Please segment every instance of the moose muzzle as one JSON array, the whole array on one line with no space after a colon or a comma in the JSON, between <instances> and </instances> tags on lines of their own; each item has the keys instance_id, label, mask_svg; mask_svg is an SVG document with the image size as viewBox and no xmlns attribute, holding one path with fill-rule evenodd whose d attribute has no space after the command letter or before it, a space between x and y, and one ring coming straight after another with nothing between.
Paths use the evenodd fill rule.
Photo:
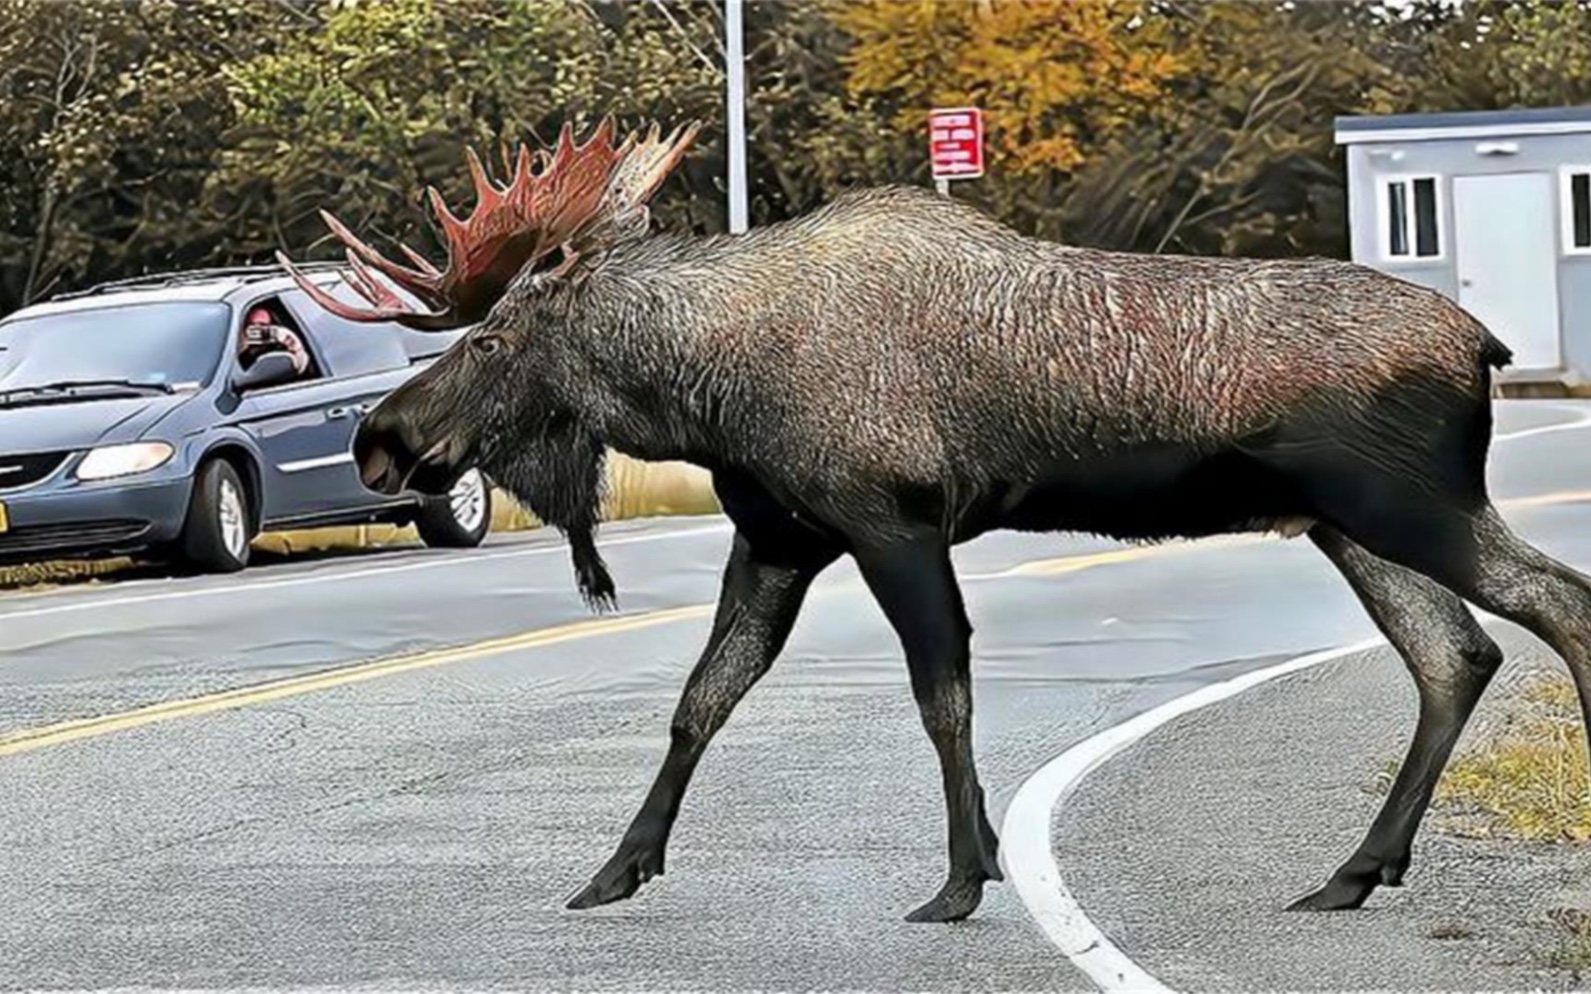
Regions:
<instances>
[{"instance_id":1,"label":"moose muzzle","mask_svg":"<svg viewBox=\"0 0 1591 994\"><path fill-rule=\"evenodd\" d=\"M380 407L357 428L353 443L353 454L363 484L370 490L391 496L408 489L430 495L447 494L462 470L452 464L446 439L422 448L401 423L381 416Z\"/></svg>"}]
</instances>

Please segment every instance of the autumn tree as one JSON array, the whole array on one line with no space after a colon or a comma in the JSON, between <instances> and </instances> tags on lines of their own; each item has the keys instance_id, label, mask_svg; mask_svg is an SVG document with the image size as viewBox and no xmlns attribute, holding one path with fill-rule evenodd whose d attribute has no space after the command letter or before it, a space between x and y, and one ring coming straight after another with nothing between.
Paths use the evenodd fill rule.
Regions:
<instances>
[{"instance_id":1,"label":"autumn tree","mask_svg":"<svg viewBox=\"0 0 1591 994\"><path fill-rule=\"evenodd\" d=\"M1410 9L1407 22L1414 29L1404 43L1411 54L1411 106L1431 110L1482 109L1579 105L1591 100L1591 4L1583 0L1473 0L1457 6L1426 1Z\"/></svg>"},{"instance_id":2,"label":"autumn tree","mask_svg":"<svg viewBox=\"0 0 1591 994\"><path fill-rule=\"evenodd\" d=\"M1078 242L1144 251L1258 255L1346 254L1344 177L1333 135L1333 120L1339 114L1390 112L1404 106L1405 77L1388 64L1387 38L1392 16L1380 3L1186 3L1158 3L1150 13L1186 71L1167 85L1166 98L1113 138L1075 178L1059 208L1069 237Z\"/></svg>"},{"instance_id":3,"label":"autumn tree","mask_svg":"<svg viewBox=\"0 0 1591 994\"><path fill-rule=\"evenodd\" d=\"M396 0L362 4L344 0L315 7L313 25L230 73L228 85L238 118L204 200L208 213L228 219L224 252L237 257L264 256L284 244L303 245L326 236L315 211L331 205L361 232L424 243L419 197L426 184L436 184L450 203L472 203L462 157L465 144L500 153L517 140L551 143L564 121L584 133L606 112L634 126L644 118L721 120L717 69L677 33L674 12L656 7L600 11L586 3L482 0Z\"/></svg>"},{"instance_id":4,"label":"autumn tree","mask_svg":"<svg viewBox=\"0 0 1591 994\"><path fill-rule=\"evenodd\" d=\"M209 247L194 237L194 204L220 150L217 138L230 124L233 109L222 78L228 67L248 60L291 10L283 7L261 9L239 2L50 3L33 0L0 0L0 189L0 315L47 293L107 274L123 274L151 266L197 264L209 257Z\"/></svg>"},{"instance_id":5,"label":"autumn tree","mask_svg":"<svg viewBox=\"0 0 1591 994\"><path fill-rule=\"evenodd\" d=\"M919 133L923 113L933 105L973 103L989 112L991 175L976 183L958 184L956 195L978 200L1021 229L1070 242L1136 250L1277 255L1346 252L1342 166L1332 136L1335 115L1412 109L1412 81L1430 74L1422 35L1443 29L1455 15L1450 5L1434 3L1391 8L1381 2L1200 2L1181 0L1050 2L876 0L840 6L832 17L855 41L846 57L852 94L887 98L895 131ZM900 173L922 175L922 151L918 152Z\"/></svg>"},{"instance_id":6,"label":"autumn tree","mask_svg":"<svg viewBox=\"0 0 1591 994\"><path fill-rule=\"evenodd\" d=\"M461 148L552 137L565 120L585 128L610 109L625 121L699 119L708 127L656 202L666 224L708 232L724 228L723 0L124 0L100 3L0 0L0 314L54 291L152 270L266 260L277 247L331 251L316 210L327 205L376 238L427 243L420 192L435 183L452 202L469 202ZM1273 255L1346 253L1343 173L1331 126L1337 114L1575 104L1591 99L1591 0L1413 0L1409 3L1150 0L746 0L749 179L754 224L804 213L851 187L891 182L927 183L926 112L935 105L976 104L989 112L990 175L954 188L1021 230L1074 243L1149 251Z\"/></svg>"},{"instance_id":7,"label":"autumn tree","mask_svg":"<svg viewBox=\"0 0 1591 994\"><path fill-rule=\"evenodd\" d=\"M1083 165L1105 142L1151 110L1186 69L1148 3L1101 0L1055 3L1038 0L981 0L977 2L870 0L836 6L830 16L854 41L845 58L852 95L885 99L891 109L890 121L899 132L921 136L930 107L974 105L985 110L991 178L972 193L983 194L996 211L1043 233L1056 234L1049 209L1059 181ZM923 176L923 151L911 163L899 163L901 176Z\"/></svg>"}]
</instances>

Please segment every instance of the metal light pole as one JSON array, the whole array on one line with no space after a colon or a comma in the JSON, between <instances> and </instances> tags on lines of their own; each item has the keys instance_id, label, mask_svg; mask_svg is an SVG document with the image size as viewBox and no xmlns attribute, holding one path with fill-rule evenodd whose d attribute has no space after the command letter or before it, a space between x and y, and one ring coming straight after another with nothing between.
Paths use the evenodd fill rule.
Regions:
<instances>
[{"instance_id":1,"label":"metal light pole","mask_svg":"<svg viewBox=\"0 0 1591 994\"><path fill-rule=\"evenodd\" d=\"M729 228L731 233L744 233L748 228L746 157L744 109L745 98L742 0L725 0L726 62L726 108L727 112Z\"/></svg>"}]
</instances>

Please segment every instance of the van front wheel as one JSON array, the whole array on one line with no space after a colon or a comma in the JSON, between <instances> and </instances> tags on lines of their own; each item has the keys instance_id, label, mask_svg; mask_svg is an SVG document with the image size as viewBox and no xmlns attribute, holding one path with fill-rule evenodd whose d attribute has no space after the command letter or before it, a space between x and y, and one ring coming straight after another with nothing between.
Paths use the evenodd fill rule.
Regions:
<instances>
[{"instance_id":1,"label":"van front wheel","mask_svg":"<svg viewBox=\"0 0 1591 994\"><path fill-rule=\"evenodd\" d=\"M203 572L226 573L242 570L248 564L252 527L247 491L234 468L224 459L216 459L204 465L197 474L188 512L177 546L183 563Z\"/></svg>"}]
</instances>

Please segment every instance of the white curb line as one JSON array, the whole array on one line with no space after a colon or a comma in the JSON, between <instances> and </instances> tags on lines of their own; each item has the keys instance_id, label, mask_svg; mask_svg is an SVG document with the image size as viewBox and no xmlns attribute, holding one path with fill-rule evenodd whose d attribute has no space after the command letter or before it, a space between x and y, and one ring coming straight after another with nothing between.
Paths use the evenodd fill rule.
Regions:
<instances>
[{"instance_id":1,"label":"white curb line","mask_svg":"<svg viewBox=\"0 0 1591 994\"><path fill-rule=\"evenodd\" d=\"M1180 716L1221 701L1273 679L1385 644L1385 639L1378 638L1314 653L1205 687L1161 705L1095 735L1062 753L1023 783L1009 805L1003 822L1002 847L1008 876L1034 919L1063 954L1105 991L1172 991L1117 948L1087 916L1062 879L1052 849L1052 814L1092 771L1154 730Z\"/></svg>"}]
</instances>

